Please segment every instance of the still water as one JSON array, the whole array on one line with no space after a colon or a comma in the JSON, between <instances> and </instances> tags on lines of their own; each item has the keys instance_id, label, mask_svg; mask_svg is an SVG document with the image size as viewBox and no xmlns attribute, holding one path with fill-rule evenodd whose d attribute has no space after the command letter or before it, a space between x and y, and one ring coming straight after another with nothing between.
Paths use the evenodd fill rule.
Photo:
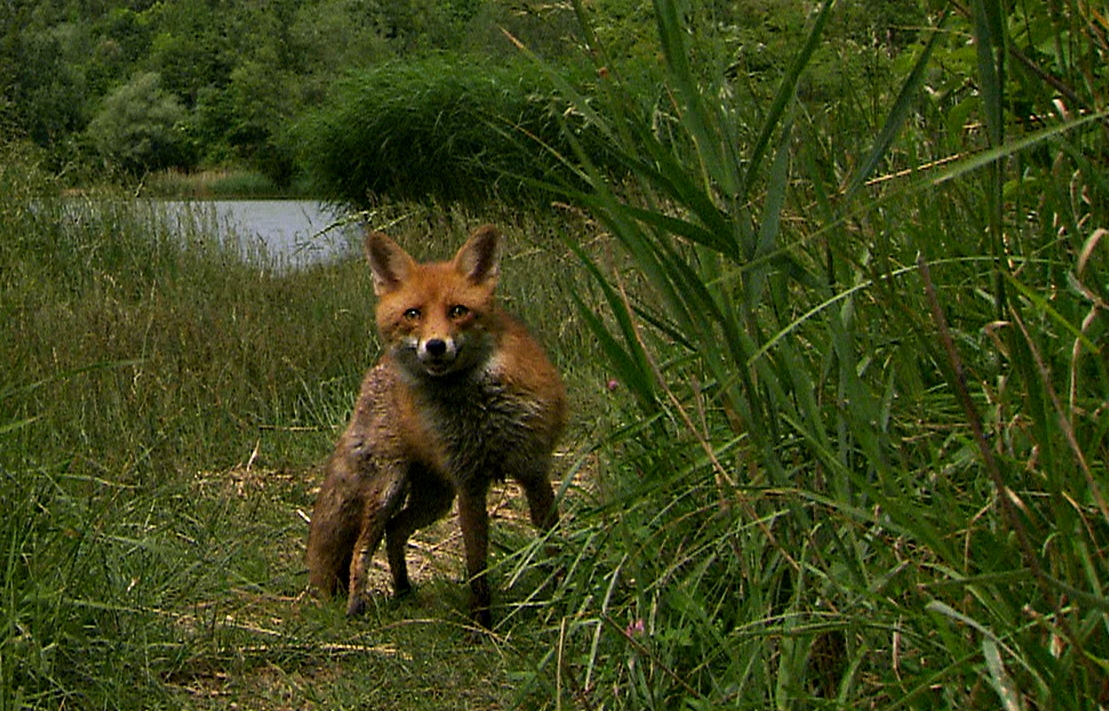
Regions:
<instances>
[{"instance_id":1,"label":"still water","mask_svg":"<svg viewBox=\"0 0 1109 711\"><path fill-rule=\"evenodd\" d=\"M362 230L358 221L324 203L306 200L205 200L201 201L158 201L158 207L164 209L165 217L181 235L207 234L225 241L237 241L244 253L273 259L283 265L295 267L332 259L353 252Z\"/></svg>"}]
</instances>

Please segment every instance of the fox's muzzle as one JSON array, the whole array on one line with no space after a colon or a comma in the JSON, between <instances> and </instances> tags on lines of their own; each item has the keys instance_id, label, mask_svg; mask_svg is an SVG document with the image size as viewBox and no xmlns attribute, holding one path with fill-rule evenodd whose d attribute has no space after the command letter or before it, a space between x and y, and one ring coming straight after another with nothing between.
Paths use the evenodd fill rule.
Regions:
<instances>
[{"instance_id":1,"label":"fox's muzzle","mask_svg":"<svg viewBox=\"0 0 1109 711\"><path fill-rule=\"evenodd\" d=\"M459 351L454 340L434 338L420 343L417 350L417 356L421 365L430 375L441 375L447 373L454 365Z\"/></svg>"},{"instance_id":2,"label":"fox's muzzle","mask_svg":"<svg viewBox=\"0 0 1109 711\"><path fill-rule=\"evenodd\" d=\"M440 359L447 355L448 347L448 343L441 339L431 339L424 344L424 351L432 358Z\"/></svg>"}]
</instances>

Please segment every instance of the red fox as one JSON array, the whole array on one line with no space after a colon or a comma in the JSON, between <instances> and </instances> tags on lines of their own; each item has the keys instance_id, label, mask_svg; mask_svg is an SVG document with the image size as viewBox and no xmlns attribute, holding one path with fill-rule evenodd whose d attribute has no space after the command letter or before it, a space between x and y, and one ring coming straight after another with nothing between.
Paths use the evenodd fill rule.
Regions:
<instances>
[{"instance_id":1,"label":"red fox","mask_svg":"<svg viewBox=\"0 0 1109 711\"><path fill-rule=\"evenodd\" d=\"M312 515L307 554L311 585L327 598L345 584L348 590L347 615L358 615L366 606L368 567L383 535L396 596L411 591L405 556L409 536L446 515L457 494L471 597L471 618L478 624L489 628L491 595L486 575L489 523L485 497L492 481L510 478L522 484L534 526L544 531L556 524L557 512L549 476L554 448L565 426L568 407L564 388L555 368L525 328L497 305L494 293L499 273L500 234L489 225L476 229L450 262L420 264L385 234L371 233L364 242L377 298L376 321L386 349L380 361L366 374L351 422L338 441Z\"/></svg>"}]
</instances>

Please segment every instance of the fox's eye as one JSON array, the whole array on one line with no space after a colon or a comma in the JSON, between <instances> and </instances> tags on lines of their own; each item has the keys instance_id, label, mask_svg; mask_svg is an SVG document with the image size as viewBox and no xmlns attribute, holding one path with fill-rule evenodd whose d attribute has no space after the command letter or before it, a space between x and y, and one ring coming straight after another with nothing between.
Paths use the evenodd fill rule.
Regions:
<instances>
[{"instance_id":1,"label":"fox's eye","mask_svg":"<svg viewBox=\"0 0 1109 711\"><path fill-rule=\"evenodd\" d=\"M448 314L451 319L459 319L465 317L470 313L470 309L463 305L454 305L449 310Z\"/></svg>"},{"instance_id":2,"label":"fox's eye","mask_svg":"<svg viewBox=\"0 0 1109 711\"><path fill-rule=\"evenodd\" d=\"M413 321L419 319L421 315L420 309L416 308L410 308L404 311L403 316L407 321Z\"/></svg>"}]
</instances>

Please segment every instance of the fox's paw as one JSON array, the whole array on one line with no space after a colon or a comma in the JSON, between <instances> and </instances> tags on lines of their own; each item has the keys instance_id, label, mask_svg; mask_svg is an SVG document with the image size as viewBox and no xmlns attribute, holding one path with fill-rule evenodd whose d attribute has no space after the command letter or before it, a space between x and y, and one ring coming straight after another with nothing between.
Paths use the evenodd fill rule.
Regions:
<instances>
[{"instance_id":1,"label":"fox's paw","mask_svg":"<svg viewBox=\"0 0 1109 711\"><path fill-rule=\"evenodd\" d=\"M475 606L471 608L470 615L471 619L475 626L481 630L490 630L492 627L492 616L491 611L487 605L483 606Z\"/></svg>"},{"instance_id":2,"label":"fox's paw","mask_svg":"<svg viewBox=\"0 0 1109 711\"><path fill-rule=\"evenodd\" d=\"M366 603L362 596L357 594L351 594L348 599L348 603L346 611L346 616L351 617L358 616L364 613L366 607Z\"/></svg>"}]
</instances>

